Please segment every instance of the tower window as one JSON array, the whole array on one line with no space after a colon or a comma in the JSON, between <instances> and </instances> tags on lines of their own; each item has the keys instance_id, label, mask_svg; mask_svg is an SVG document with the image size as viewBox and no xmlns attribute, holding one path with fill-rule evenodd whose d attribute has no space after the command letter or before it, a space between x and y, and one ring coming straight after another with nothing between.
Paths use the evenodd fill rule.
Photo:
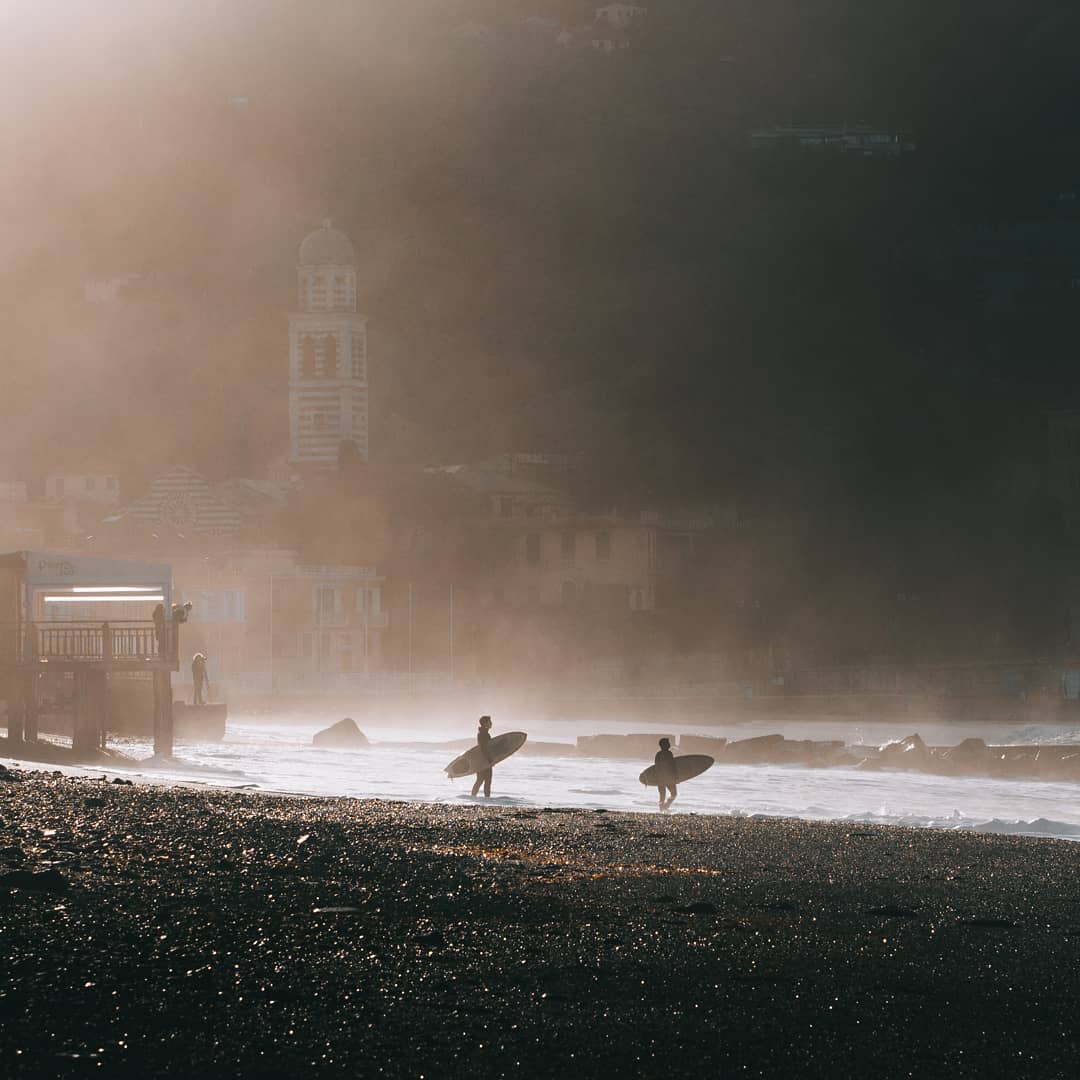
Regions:
<instances>
[{"instance_id":1,"label":"tower window","mask_svg":"<svg viewBox=\"0 0 1080 1080\"><path fill-rule=\"evenodd\" d=\"M561 536L561 555L564 560L573 560L575 557L576 541L575 533L569 530L563 532Z\"/></svg>"},{"instance_id":2,"label":"tower window","mask_svg":"<svg viewBox=\"0 0 1080 1080\"><path fill-rule=\"evenodd\" d=\"M536 533L531 533L526 536L525 550L526 562L530 565L537 565L540 561L540 534Z\"/></svg>"},{"instance_id":3,"label":"tower window","mask_svg":"<svg viewBox=\"0 0 1080 1080\"><path fill-rule=\"evenodd\" d=\"M323 369L322 374L324 378L336 378L338 373L338 356L339 352L337 338L332 334L326 334L323 339L324 348Z\"/></svg>"}]
</instances>

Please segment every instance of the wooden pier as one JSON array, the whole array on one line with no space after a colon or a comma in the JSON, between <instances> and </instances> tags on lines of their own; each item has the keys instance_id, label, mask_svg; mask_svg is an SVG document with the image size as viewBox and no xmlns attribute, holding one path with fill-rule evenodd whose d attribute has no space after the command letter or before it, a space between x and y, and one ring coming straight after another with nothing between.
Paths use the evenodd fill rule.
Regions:
<instances>
[{"instance_id":1,"label":"wooden pier","mask_svg":"<svg viewBox=\"0 0 1080 1080\"><path fill-rule=\"evenodd\" d=\"M47 674L72 675L73 726L72 749L75 756L90 756L104 748L109 727L108 680L110 673L148 673L153 681L153 726L155 755L169 757L173 751L172 673L179 668L179 623L171 618L171 568L167 565L74 557L36 552L19 552L0 556L0 667L6 683L9 742L36 743L42 684ZM142 617L118 619L74 619L75 612L95 615L122 611Z\"/></svg>"}]
</instances>

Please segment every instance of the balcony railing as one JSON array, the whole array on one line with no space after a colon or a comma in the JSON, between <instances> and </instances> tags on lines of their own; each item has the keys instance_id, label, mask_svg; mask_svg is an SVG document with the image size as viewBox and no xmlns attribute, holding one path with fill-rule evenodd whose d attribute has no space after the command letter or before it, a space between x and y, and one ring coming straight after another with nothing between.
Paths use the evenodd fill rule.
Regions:
<instances>
[{"instance_id":1,"label":"balcony railing","mask_svg":"<svg viewBox=\"0 0 1080 1080\"><path fill-rule=\"evenodd\" d=\"M168 623L162 628L151 622L87 623L31 623L18 627L10 625L3 628L1 659L18 663L51 662L103 663L166 660L175 661L177 639L174 625Z\"/></svg>"}]
</instances>

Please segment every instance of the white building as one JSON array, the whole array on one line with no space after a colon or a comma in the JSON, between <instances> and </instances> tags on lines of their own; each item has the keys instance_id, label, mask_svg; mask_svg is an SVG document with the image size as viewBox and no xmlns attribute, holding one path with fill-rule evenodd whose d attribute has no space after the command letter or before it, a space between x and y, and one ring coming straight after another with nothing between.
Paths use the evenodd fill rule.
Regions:
<instances>
[{"instance_id":1,"label":"white building","mask_svg":"<svg viewBox=\"0 0 1080 1080\"><path fill-rule=\"evenodd\" d=\"M353 444L361 460L368 460L368 402L366 316L357 313L355 254L350 240L326 219L320 228L306 237L300 247L298 272L299 310L289 315L290 349L290 460L291 464L335 467L343 444Z\"/></svg>"},{"instance_id":2,"label":"white building","mask_svg":"<svg viewBox=\"0 0 1080 1080\"><path fill-rule=\"evenodd\" d=\"M95 502L105 505L117 505L120 493L118 478L115 474L87 473L85 474L55 474L47 476L45 484L46 497L51 499L77 501Z\"/></svg>"},{"instance_id":3,"label":"white building","mask_svg":"<svg viewBox=\"0 0 1080 1080\"><path fill-rule=\"evenodd\" d=\"M597 22L605 22L611 27L617 29L625 29L643 24L648 8L632 4L622 3L612 3L595 10L595 18Z\"/></svg>"}]
</instances>

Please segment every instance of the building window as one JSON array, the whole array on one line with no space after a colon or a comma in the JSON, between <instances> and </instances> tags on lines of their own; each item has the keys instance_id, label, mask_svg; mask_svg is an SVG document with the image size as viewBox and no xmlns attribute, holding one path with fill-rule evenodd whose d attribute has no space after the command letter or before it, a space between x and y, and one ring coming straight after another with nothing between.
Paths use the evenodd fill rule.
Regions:
<instances>
[{"instance_id":1,"label":"building window","mask_svg":"<svg viewBox=\"0 0 1080 1080\"><path fill-rule=\"evenodd\" d=\"M525 551L526 549L526 562L531 565L537 565L540 561L541 544L540 543L540 534L536 533L531 533L526 535Z\"/></svg>"},{"instance_id":2,"label":"building window","mask_svg":"<svg viewBox=\"0 0 1080 1080\"><path fill-rule=\"evenodd\" d=\"M366 612L372 614L379 614L381 605L380 600L380 590L376 588L358 587L356 591L356 611L361 613Z\"/></svg>"},{"instance_id":3,"label":"building window","mask_svg":"<svg viewBox=\"0 0 1080 1080\"><path fill-rule=\"evenodd\" d=\"M575 558L576 540L575 533L571 530L567 530L562 533L561 538L561 556L564 560L571 561Z\"/></svg>"},{"instance_id":4,"label":"building window","mask_svg":"<svg viewBox=\"0 0 1080 1080\"><path fill-rule=\"evenodd\" d=\"M301 337L300 346L300 378L307 380L316 379L318 361L315 338L309 335Z\"/></svg>"},{"instance_id":5,"label":"building window","mask_svg":"<svg viewBox=\"0 0 1080 1080\"><path fill-rule=\"evenodd\" d=\"M610 560L611 554L611 537L610 532L597 532L595 539L596 545L596 557L598 561L606 561Z\"/></svg>"},{"instance_id":6,"label":"building window","mask_svg":"<svg viewBox=\"0 0 1080 1080\"><path fill-rule=\"evenodd\" d=\"M341 611L341 595L340 590L333 586L322 585L317 587L315 598L315 609L317 614L321 616L330 616Z\"/></svg>"},{"instance_id":7,"label":"building window","mask_svg":"<svg viewBox=\"0 0 1080 1080\"><path fill-rule=\"evenodd\" d=\"M217 589L194 592L190 595L193 605L193 614L198 623L245 623L245 590Z\"/></svg>"},{"instance_id":8,"label":"building window","mask_svg":"<svg viewBox=\"0 0 1080 1080\"><path fill-rule=\"evenodd\" d=\"M498 514L500 518L509 518L513 516L513 499L509 497L500 497L498 500Z\"/></svg>"}]
</instances>

